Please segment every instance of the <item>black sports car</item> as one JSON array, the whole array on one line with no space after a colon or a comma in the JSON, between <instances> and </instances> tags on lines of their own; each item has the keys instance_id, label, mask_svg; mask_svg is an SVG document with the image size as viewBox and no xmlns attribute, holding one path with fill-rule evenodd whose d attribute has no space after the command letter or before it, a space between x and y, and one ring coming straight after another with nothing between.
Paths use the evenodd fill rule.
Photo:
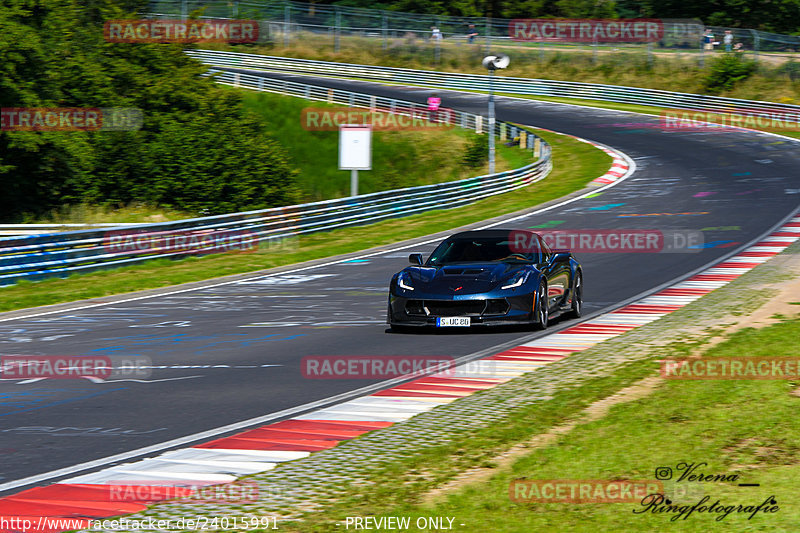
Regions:
<instances>
[{"instance_id":1,"label":"black sports car","mask_svg":"<svg viewBox=\"0 0 800 533\"><path fill-rule=\"evenodd\" d=\"M411 265L391 278L387 322L395 329L410 326L465 327L476 325L532 324L544 330L551 315L569 313L577 318L581 315L583 282L580 263L568 252L553 252L538 234L530 230L493 230L463 231L451 236L439 245L424 263L422 254L416 253L409 255Z\"/></svg>"}]
</instances>

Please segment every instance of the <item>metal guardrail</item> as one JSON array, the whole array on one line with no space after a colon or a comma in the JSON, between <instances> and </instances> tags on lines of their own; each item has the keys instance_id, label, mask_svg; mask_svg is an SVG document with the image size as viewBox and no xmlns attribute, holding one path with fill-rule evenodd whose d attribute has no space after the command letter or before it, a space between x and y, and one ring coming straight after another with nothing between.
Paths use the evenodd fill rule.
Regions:
<instances>
[{"instance_id":1,"label":"metal guardrail","mask_svg":"<svg viewBox=\"0 0 800 533\"><path fill-rule=\"evenodd\" d=\"M743 112L800 113L800 106L787 104L728 98L632 87L552 80L494 76L493 91L503 93L584 99L680 109L722 112ZM458 90L487 90L490 77L486 75L417 70L389 67L352 64L251 54L204 50L186 50L187 54L212 67L248 69L343 78L350 78Z\"/></svg>"},{"instance_id":2,"label":"metal guardrail","mask_svg":"<svg viewBox=\"0 0 800 533\"><path fill-rule=\"evenodd\" d=\"M75 223L71 224L0 224L0 236L37 235L48 232L55 232L104 227L108 228L135 225L136 223Z\"/></svg>"},{"instance_id":3,"label":"metal guardrail","mask_svg":"<svg viewBox=\"0 0 800 533\"><path fill-rule=\"evenodd\" d=\"M495 127L502 138L520 137L522 147L539 149L542 155L536 162L514 170L438 184L419 186L291 206L167 222L130 225L115 229L97 229L12 238L0 238L0 285L10 285L21 279L35 280L53 276L124 266L155 258L179 258L188 254L217 253L226 249L252 249L256 246L278 242L297 235L371 223L432 210L462 206L484 198L524 187L544 178L552 168L550 147L532 133L513 125L498 122ZM217 74L217 82L353 106L376 107L395 110L399 113L413 113L424 108L415 103L279 80L223 72ZM456 124L481 131L483 117L456 111Z\"/></svg>"}]
</instances>

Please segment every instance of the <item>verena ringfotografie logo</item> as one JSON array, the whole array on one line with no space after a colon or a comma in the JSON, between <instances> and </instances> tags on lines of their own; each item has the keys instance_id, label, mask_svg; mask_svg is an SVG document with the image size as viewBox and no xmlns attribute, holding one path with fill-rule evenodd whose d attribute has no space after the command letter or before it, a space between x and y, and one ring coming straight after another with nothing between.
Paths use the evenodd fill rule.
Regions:
<instances>
[{"instance_id":1,"label":"verena ringfotografie logo","mask_svg":"<svg viewBox=\"0 0 800 533\"><path fill-rule=\"evenodd\" d=\"M223 43L253 43L258 41L259 33L258 20L221 20L207 19L205 20L110 20L104 23L104 36L106 41L116 43L202 43L214 42Z\"/></svg>"},{"instance_id":2,"label":"verena ringfotografie logo","mask_svg":"<svg viewBox=\"0 0 800 533\"><path fill-rule=\"evenodd\" d=\"M103 239L103 246L107 252L115 254L149 254L153 253L196 254L213 254L233 251L254 252L259 246L257 235L248 230L226 230L220 231L192 230L149 231L143 230L115 230L107 232Z\"/></svg>"},{"instance_id":3,"label":"verena ringfotografie logo","mask_svg":"<svg viewBox=\"0 0 800 533\"><path fill-rule=\"evenodd\" d=\"M664 35L664 26L662 21L657 19L512 19L509 24L510 38L515 41L600 43L615 42L656 42L662 39Z\"/></svg>"},{"instance_id":4,"label":"verena ringfotografie logo","mask_svg":"<svg viewBox=\"0 0 800 533\"><path fill-rule=\"evenodd\" d=\"M336 108L316 108L310 107L302 110L301 117L301 125L304 129L312 131L339 131L339 126L348 124L371 125L373 130L377 131L447 129L454 127L454 119L455 115L451 109L440 108L436 111L430 111L423 109L412 109L408 107L398 107L394 109L356 109L348 107Z\"/></svg>"},{"instance_id":5,"label":"verena ringfotografie logo","mask_svg":"<svg viewBox=\"0 0 800 533\"><path fill-rule=\"evenodd\" d=\"M80 107L62 108L35 108L17 107L0 109L0 130L5 131L133 131L141 129L143 122L143 112L137 108L84 108Z\"/></svg>"},{"instance_id":6,"label":"verena ringfotografie logo","mask_svg":"<svg viewBox=\"0 0 800 533\"><path fill-rule=\"evenodd\" d=\"M55 356L33 355L2 355L0 359L0 376L4 379L78 379L82 378L106 380L110 379L141 378L151 377L152 369L152 363L150 358L141 356L132 357L116 356Z\"/></svg>"},{"instance_id":7,"label":"verena ringfotografie logo","mask_svg":"<svg viewBox=\"0 0 800 533\"><path fill-rule=\"evenodd\" d=\"M404 376L409 377L426 375L432 371L436 371L435 376L446 376L451 377L454 373L455 365L452 357L448 356L308 356L301 359L302 376L308 379L387 379Z\"/></svg>"},{"instance_id":8,"label":"verena ringfotografie logo","mask_svg":"<svg viewBox=\"0 0 800 533\"><path fill-rule=\"evenodd\" d=\"M261 492L258 484L253 481L238 481L222 484L200 484L186 480L185 484L165 486L153 485L153 480L147 480L135 481L125 480L108 484L108 490L109 500L120 502L128 501L133 502L171 500L171 503L216 503L235 504L254 503L258 502Z\"/></svg>"},{"instance_id":9,"label":"verena ringfotografie logo","mask_svg":"<svg viewBox=\"0 0 800 533\"><path fill-rule=\"evenodd\" d=\"M697 253L703 249L704 238L702 231L686 230L627 230L619 229L597 230L574 230L561 229L557 230L535 230L553 251L568 251L576 253ZM538 251L538 242L528 232L515 230L510 232L509 247L514 253L533 253Z\"/></svg>"},{"instance_id":10,"label":"verena ringfotografie logo","mask_svg":"<svg viewBox=\"0 0 800 533\"><path fill-rule=\"evenodd\" d=\"M671 131L734 131L739 128L745 128L779 132L784 131L800 131L800 113L781 109L744 109L735 111L723 110L663 110L660 115L660 129Z\"/></svg>"},{"instance_id":11,"label":"verena ringfotografie logo","mask_svg":"<svg viewBox=\"0 0 800 533\"><path fill-rule=\"evenodd\" d=\"M701 357L690 358L668 359L662 361L660 372L663 379L712 380L775 380L782 379L795 380L800 379L800 357L751 357L734 357L705 358Z\"/></svg>"},{"instance_id":12,"label":"verena ringfotografie logo","mask_svg":"<svg viewBox=\"0 0 800 533\"><path fill-rule=\"evenodd\" d=\"M639 502L649 494L663 494L663 487L660 481L654 480L620 480L616 481L600 480L579 480L557 479L555 480L513 480L509 486L509 496L511 501L521 503L626 503Z\"/></svg>"}]
</instances>

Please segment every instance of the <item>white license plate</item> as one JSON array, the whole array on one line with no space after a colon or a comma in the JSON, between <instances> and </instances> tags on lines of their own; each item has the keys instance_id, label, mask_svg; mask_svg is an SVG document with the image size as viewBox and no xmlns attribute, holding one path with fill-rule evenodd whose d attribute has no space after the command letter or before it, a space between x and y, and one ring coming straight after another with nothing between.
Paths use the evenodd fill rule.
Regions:
<instances>
[{"instance_id":1,"label":"white license plate","mask_svg":"<svg viewBox=\"0 0 800 533\"><path fill-rule=\"evenodd\" d=\"M437 317L436 322L436 327L469 327L471 324L471 317Z\"/></svg>"}]
</instances>

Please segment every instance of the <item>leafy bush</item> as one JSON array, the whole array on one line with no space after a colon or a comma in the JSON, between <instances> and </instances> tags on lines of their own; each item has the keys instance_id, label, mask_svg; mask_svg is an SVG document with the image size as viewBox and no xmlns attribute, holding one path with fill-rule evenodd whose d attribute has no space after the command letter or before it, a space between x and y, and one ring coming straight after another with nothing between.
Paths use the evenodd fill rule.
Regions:
<instances>
[{"instance_id":1,"label":"leafy bush","mask_svg":"<svg viewBox=\"0 0 800 533\"><path fill-rule=\"evenodd\" d=\"M462 164L470 168L477 168L482 166L488 159L488 146L487 137L480 135L471 135L462 159Z\"/></svg>"},{"instance_id":2,"label":"leafy bush","mask_svg":"<svg viewBox=\"0 0 800 533\"><path fill-rule=\"evenodd\" d=\"M168 44L122 44L105 42L103 35L104 20L140 18L135 11L147 8L146 0L5 0L0 13L0 106L5 107L135 107L143 111L144 123L140 131L59 132L1 131L0 141L0 212L6 221L16 220L23 212L43 213L66 204L89 203L115 205L142 202L184 211L217 213L282 205L295 201L294 171L281 147L243 110L241 94L217 87L213 80L203 75L207 68L182 53L184 46Z\"/></svg>"},{"instance_id":3,"label":"leafy bush","mask_svg":"<svg viewBox=\"0 0 800 533\"><path fill-rule=\"evenodd\" d=\"M726 53L715 58L710 62L710 71L704 80L704 88L710 94L719 94L723 92L732 90L737 83L746 79L752 75L756 69L756 65L755 61L744 59L741 55L732 53Z\"/></svg>"},{"instance_id":4,"label":"leafy bush","mask_svg":"<svg viewBox=\"0 0 800 533\"><path fill-rule=\"evenodd\" d=\"M797 81L800 77L800 64L792 59L787 62L779 66L776 70L776 74L788 77L791 81Z\"/></svg>"}]
</instances>

